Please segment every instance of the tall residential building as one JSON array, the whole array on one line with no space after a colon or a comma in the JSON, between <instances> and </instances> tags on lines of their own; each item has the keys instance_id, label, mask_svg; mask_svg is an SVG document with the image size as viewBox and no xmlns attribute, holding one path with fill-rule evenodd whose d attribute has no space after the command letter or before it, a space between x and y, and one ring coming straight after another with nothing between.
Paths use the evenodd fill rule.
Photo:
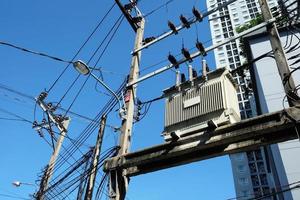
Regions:
<instances>
[{"instance_id":1,"label":"tall residential building","mask_svg":"<svg viewBox=\"0 0 300 200\"><path fill-rule=\"evenodd\" d=\"M251 77L253 81L253 90L254 90L257 108L258 113L262 114L270 112L274 112L283 109L283 107L288 107L288 105L281 79L280 78L275 60L271 57L266 57L256 62L250 67L251 73ZM279 185L283 190L294 187L300 180L300 169L299 171L300 160L296 159L300 153L300 143L298 139L276 144L270 146L274 161L274 166L278 175ZM248 35L243 40L245 52L249 60L256 58L272 50L268 35L265 29L262 29L261 31ZM295 68L300 66L300 63L296 64L292 64L298 59L294 56L299 55L300 49L293 48L299 46L300 38L300 34L299 30L300 26L298 23L297 27L291 26L287 28L280 28L279 31L281 37L281 41L286 51L286 57L291 58L295 57L294 59L288 59L289 66ZM293 188L288 195L288 193L284 193L283 196L287 199L300 199L300 191ZM300 83L300 71L296 70L291 74L297 87Z\"/></svg>"},{"instance_id":2,"label":"tall residential building","mask_svg":"<svg viewBox=\"0 0 300 200\"><path fill-rule=\"evenodd\" d=\"M274 161L272 157L270 157L270 147L263 147L253 151L230 155L235 185L236 195L239 199L247 199L253 197L259 197L275 191L278 186L279 182L277 177L276 170L272 170L272 164ZM233 3L209 16L210 26L213 44L219 43L225 39L234 36L236 28L248 22L252 19L257 17L260 12L260 8L258 2L255 0L238 0ZM226 45L218 48L214 50L215 59L217 68L223 67L227 67L231 70L238 67L245 62L245 58L241 56L241 50L239 47L239 41L234 41ZM234 78L239 85L238 92L238 96L240 112L242 120L256 115L255 102L252 96L246 95L243 86L248 79L248 77L241 77L237 75ZM226 2L226 0L207 0L207 6L208 10L212 9ZM277 6L277 0L269 0L268 2L270 7ZM281 195L277 195L276 199L287 199ZM264 199L273 199L271 197Z\"/></svg>"}]
</instances>

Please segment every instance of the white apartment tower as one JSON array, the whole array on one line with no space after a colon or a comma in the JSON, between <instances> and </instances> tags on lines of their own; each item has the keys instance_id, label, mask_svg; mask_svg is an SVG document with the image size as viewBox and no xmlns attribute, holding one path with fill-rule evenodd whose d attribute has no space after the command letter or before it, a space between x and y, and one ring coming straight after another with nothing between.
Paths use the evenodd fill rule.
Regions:
<instances>
[{"instance_id":1,"label":"white apartment tower","mask_svg":"<svg viewBox=\"0 0 300 200\"><path fill-rule=\"evenodd\" d=\"M253 151L230 155L235 185L237 199L243 200L244 199L254 198L269 194L274 191L276 185L276 173L271 168L270 163L273 159L268 157L269 148L265 147ZM217 44L225 39L234 35L236 28L248 22L260 13L260 7L257 0L238 0L233 3L209 16L209 20L213 44ZM231 70L240 66L245 60L240 54L239 41L235 41L214 50L215 59L217 68L223 67L227 67ZM239 105L241 117L243 119L256 115L253 98L246 95L242 86L245 85L245 79L237 75L234 78L239 85L238 94ZM226 0L206 0L208 10L212 9L226 2ZM277 0L269 0L268 2L270 8L277 6ZM263 198L265 199L284 199L283 195L278 195L274 197Z\"/></svg>"}]
</instances>

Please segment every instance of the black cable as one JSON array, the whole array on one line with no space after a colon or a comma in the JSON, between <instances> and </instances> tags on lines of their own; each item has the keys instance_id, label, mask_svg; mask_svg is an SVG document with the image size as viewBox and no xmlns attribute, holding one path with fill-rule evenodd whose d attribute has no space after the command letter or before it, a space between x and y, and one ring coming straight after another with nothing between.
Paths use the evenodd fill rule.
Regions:
<instances>
[{"instance_id":1,"label":"black cable","mask_svg":"<svg viewBox=\"0 0 300 200\"><path fill-rule=\"evenodd\" d=\"M30 200L32 199L26 198L25 198L17 196L6 194L0 193L0 196L10 198L17 199L26 200Z\"/></svg>"},{"instance_id":2,"label":"black cable","mask_svg":"<svg viewBox=\"0 0 300 200\"><path fill-rule=\"evenodd\" d=\"M16 114L6 110L2 108L0 108L0 112L2 112L10 115L20 119L21 120L28 123L33 124L31 123L34 123L29 120L25 119L25 118L20 116Z\"/></svg>"},{"instance_id":3,"label":"black cable","mask_svg":"<svg viewBox=\"0 0 300 200\"><path fill-rule=\"evenodd\" d=\"M102 177L100 183L100 184L96 192L95 200L96 198L96 200L100 200L101 199L104 192L103 191L103 190L105 186L105 182L107 182L109 175L108 177L108 173L105 173Z\"/></svg>"},{"instance_id":4,"label":"black cable","mask_svg":"<svg viewBox=\"0 0 300 200\"><path fill-rule=\"evenodd\" d=\"M116 4L117 3L113 3L113 4L102 18L98 24L96 26L88 37L78 50L74 56L73 55L72 61L76 58L81 51L91 38L98 29L109 14ZM62 76L68 68L71 65L69 64L68 64L61 73L58 77L50 87L47 91L48 94L51 91L58 81Z\"/></svg>"},{"instance_id":5,"label":"black cable","mask_svg":"<svg viewBox=\"0 0 300 200\"><path fill-rule=\"evenodd\" d=\"M110 34L111 32L115 27L119 21L121 17L121 15L119 18L114 24L107 34L98 47L94 52L92 56L90 58L87 63L88 66L90 62L96 54L102 45ZM64 94L59 101L60 104L66 96L70 91L78 80L80 76L80 74L78 74L78 75L74 80L67 90ZM89 74L88 78L87 76L85 83L84 81L84 86L85 84L89 78L90 74ZM90 71L93 72L93 69ZM72 105L73 101L71 104ZM65 116L67 113L66 111L66 113Z\"/></svg>"},{"instance_id":6,"label":"black cable","mask_svg":"<svg viewBox=\"0 0 300 200\"><path fill-rule=\"evenodd\" d=\"M96 62L94 66L95 68L106 51L109 45L114 37L120 26L125 17L122 15L118 20L118 26L117 24L116 28L110 38L107 44L104 48L102 52Z\"/></svg>"},{"instance_id":7,"label":"black cable","mask_svg":"<svg viewBox=\"0 0 300 200\"><path fill-rule=\"evenodd\" d=\"M79 79L81 75L79 73L70 85L66 91L60 99L57 105L60 105L63 100L71 90L75 84ZM90 76L89 74L88 78Z\"/></svg>"},{"instance_id":8,"label":"black cable","mask_svg":"<svg viewBox=\"0 0 300 200\"><path fill-rule=\"evenodd\" d=\"M10 118L0 117L0 120L15 121L26 122L28 122L22 119Z\"/></svg>"},{"instance_id":9,"label":"black cable","mask_svg":"<svg viewBox=\"0 0 300 200\"><path fill-rule=\"evenodd\" d=\"M16 90L6 85L0 83L0 90L2 89L18 95L21 97L23 97L35 102L34 111L35 109L36 111L36 106L37 106L35 98L32 96ZM68 113L74 116L82 119L87 121L97 123L97 122L92 120L91 118L78 113L76 113L70 110ZM59 106L57 106L56 109L66 112L66 109L63 108ZM115 127L111 125L107 124L105 126L110 128L115 129ZM35 115L35 111L34 112L34 122L36 118ZM110 94L109 96L111 96Z\"/></svg>"},{"instance_id":10,"label":"black cable","mask_svg":"<svg viewBox=\"0 0 300 200\"><path fill-rule=\"evenodd\" d=\"M151 15L162 8L166 6L175 0L168 0L168 1L163 4L162 4L154 9L143 16L145 18Z\"/></svg>"},{"instance_id":11,"label":"black cable","mask_svg":"<svg viewBox=\"0 0 300 200\"><path fill-rule=\"evenodd\" d=\"M113 31L123 16L122 13L117 20L110 29L104 38L100 43L90 58L87 63L88 65L94 57L105 42L109 36ZM94 68L91 68L91 70L94 70Z\"/></svg>"},{"instance_id":12,"label":"black cable","mask_svg":"<svg viewBox=\"0 0 300 200\"><path fill-rule=\"evenodd\" d=\"M145 104L154 102L164 98L164 95L161 96L144 102L141 102L141 104Z\"/></svg>"},{"instance_id":13,"label":"black cable","mask_svg":"<svg viewBox=\"0 0 300 200\"><path fill-rule=\"evenodd\" d=\"M253 198L247 199L250 200L260 200L265 199L269 197L271 197L275 195L287 192L295 189L299 189L300 188L300 184L297 185L292 187L290 187L286 189L281 190L276 192L273 192L269 194L264 195L260 197Z\"/></svg>"},{"instance_id":14,"label":"black cable","mask_svg":"<svg viewBox=\"0 0 300 200\"><path fill-rule=\"evenodd\" d=\"M79 137L78 139L77 137L77 145L74 145L78 147L81 145L82 141L85 141L86 138L89 137L90 133L98 126L94 123L90 123ZM107 108L109 108L112 104L113 103L115 104L116 103L114 98L111 98L109 102L104 107L100 113L94 118L94 121L97 121L99 124L100 119L103 113L104 114L106 112ZM71 146L70 148L72 148ZM73 149L74 151L74 148Z\"/></svg>"},{"instance_id":15,"label":"black cable","mask_svg":"<svg viewBox=\"0 0 300 200\"><path fill-rule=\"evenodd\" d=\"M53 56L49 55L45 53L35 51L27 49L23 47L18 46L7 42L1 41L0 40L0 45L3 45L11 47L25 52L40 56L49 58L53 60L70 64L74 62L66 60Z\"/></svg>"},{"instance_id":16,"label":"black cable","mask_svg":"<svg viewBox=\"0 0 300 200\"><path fill-rule=\"evenodd\" d=\"M103 166L105 160L111 156L111 155L115 155L115 154L118 149L117 147L113 147L99 159L99 161L95 167L96 168ZM67 183L64 185L66 185L64 189L61 191L59 192L64 192L71 188L76 183L79 181L80 181L81 175L74 178ZM84 172L84 176L87 178L92 172L94 169L95 168L91 168ZM76 187L70 191L69 194L71 194L76 188ZM54 194L54 199L57 195L59 194L55 195ZM50 192L50 187L49 190Z\"/></svg>"},{"instance_id":17,"label":"black cable","mask_svg":"<svg viewBox=\"0 0 300 200\"><path fill-rule=\"evenodd\" d=\"M121 23L124 18L124 16L123 16L119 18L113 27L118 23L118 24L113 34L107 44L105 48L102 52L100 57L98 59L95 65L96 66L100 60L102 56L111 42L113 38L115 35L115 34L119 28ZM84 87L89 79L91 75L89 74L88 76L77 93L75 97L68 108L64 115L65 116L67 115L69 111L72 107L73 105L76 101Z\"/></svg>"},{"instance_id":18,"label":"black cable","mask_svg":"<svg viewBox=\"0 0 300 200\"><path fill-rule=\"evenodd\" d=\"M72 154L81 146L84 141L86 141L86 140L96 128L97 127L96 123L90 123L83 131L80 135L76 140L77 142L69 147L68 148ZM97 115L93 120L98 122L97 124L101 123L100 122L100 119L102 115L109 112L109 110L110 110L117 105L117 101L113 96L110 100ZM126 79L117 91L116 94L120 94L126 85L127 80ZM62 164L63 162L63 160L59 158L57 164ZM63 152L62 156L64 154ZM57 168L59 168L58 166Z\"/></svg>"}]
</instances>

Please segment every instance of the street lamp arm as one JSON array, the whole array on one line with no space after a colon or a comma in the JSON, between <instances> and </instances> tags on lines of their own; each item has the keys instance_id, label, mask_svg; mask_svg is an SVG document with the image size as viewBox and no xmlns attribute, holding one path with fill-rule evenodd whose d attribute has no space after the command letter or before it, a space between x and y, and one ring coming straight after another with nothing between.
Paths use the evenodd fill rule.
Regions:
<instances>
[{"instance_id":1,"label":"street lamp arm","mask_svg":"<svg viewBox=\"0 0 300 200\"><path fill-rule=\"evenodd\" d=\"M120 108L120 110L122 106L121 104L121 100L119 96L109 87L100 79L94 74L92 73L89 74L95 79L104 87L118 100Z\"/></svg>"}]
</instances>

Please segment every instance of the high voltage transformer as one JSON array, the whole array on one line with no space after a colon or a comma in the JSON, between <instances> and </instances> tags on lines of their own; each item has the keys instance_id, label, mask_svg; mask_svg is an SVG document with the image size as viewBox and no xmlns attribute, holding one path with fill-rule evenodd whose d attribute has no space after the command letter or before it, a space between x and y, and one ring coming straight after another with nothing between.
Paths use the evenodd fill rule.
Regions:
<instances>
[{"instance_id":1,"label":"high voltage transformer","mask_svg":"<svg viewBox=\"0 0 300 200\"><path fill-rule=\"evenodd\" d=\"M236 85L229 71L224 68L222 68L206 73L201 76L197 76L197 75L190 65L189 70L189 80L185 81L183 76L180 84L179 79L179 74L177 74L177 78L176 85L164 90L165 102L165 117L164 130L162 134L166 141L173 140L177 140L182 137L197 134L203 134L205 130L213 129L219 126L240 121L240 116L239 112ZM204 70L206 65L204 63Z\"/></svg>"}]
</instances>

